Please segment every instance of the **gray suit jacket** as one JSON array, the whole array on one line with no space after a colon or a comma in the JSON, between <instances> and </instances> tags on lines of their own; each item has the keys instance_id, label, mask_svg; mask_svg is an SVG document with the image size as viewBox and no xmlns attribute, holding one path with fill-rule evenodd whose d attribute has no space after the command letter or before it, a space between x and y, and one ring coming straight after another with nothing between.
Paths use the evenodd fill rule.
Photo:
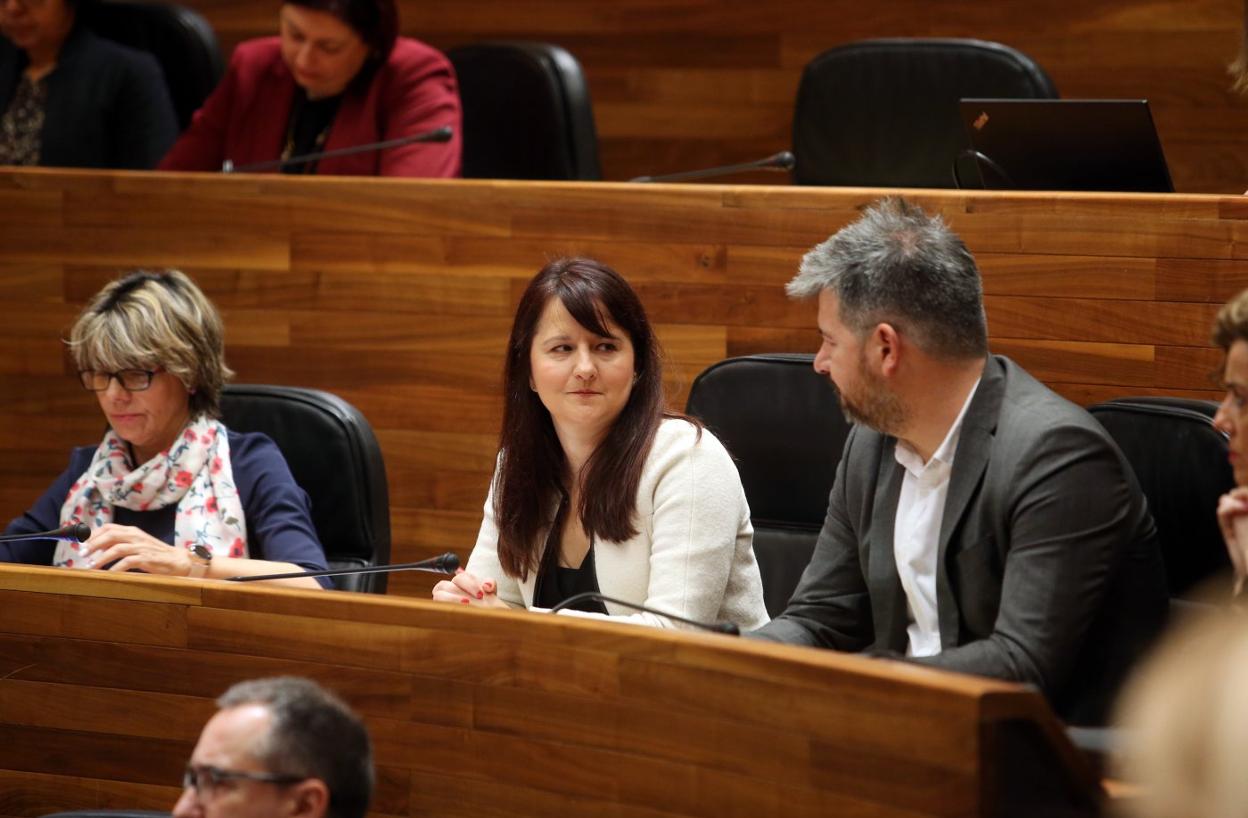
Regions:
<instances>
[{"instance_id":1,"label":"gray suit jacket","mask_svg":"<svg viewBox=\"0 0 1248 818\"><path fill-rule=\"evenodd\" d=\"M991 356L963 422L940 531L936 582L942 653L916 661L936 667L1033 684L1048 696L1059 713L1074 723L1100 723L1125 671L1163 625L1168 601L1156 530L1130 467L1107 434L1086 412L1056 395L1007 358ZM830 497L827 516L813 556L785 612L754 636L789 643L898 655L906 650L907 604L894 561L893 530L904 469L894 460L895 439L858 425L849 436Z\"/></svg>"}]
</instances>

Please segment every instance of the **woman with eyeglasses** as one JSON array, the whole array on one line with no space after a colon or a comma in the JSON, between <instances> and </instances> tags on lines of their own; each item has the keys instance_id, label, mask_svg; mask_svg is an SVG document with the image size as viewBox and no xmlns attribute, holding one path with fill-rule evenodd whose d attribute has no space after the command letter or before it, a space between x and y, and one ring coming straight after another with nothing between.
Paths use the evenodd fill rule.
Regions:
<instances>
[{"instance_id":1,"label":"woman with eyeglasses","mask_svg":"<svg viewBox=\"0 0 1248 818\"><path fill-rule=\"evenodd\" d=\"M72 328L68 343L83 387L95 395L108 426L101 443L73 450L68 467L35 504L6 528L6 535L46 532L79 521L93 530L86 542L36 540L0 544L0 561L210 578L326 569L325 557L311 521L309 500L293 479L280 452L268 436L230 432L219 419L221 389L232 374L224 359L223 324L214 306L188 277L177 271L136 271L105 286L87 305ZM280 581L296 587L324 587L313 577Z\"/></svg>"},{"instance_id":2,"label":"woman with eyeglasses","mask_svg":"<svg viewBox=\"0 0 1248 818\"><path fill-rule=\"evenodd\" d=\"M154 167L177 137L178 126L162 69L152 56L95 35L84 20L98 4L90 0L0 0L0 165L29 165L102 168L148 169Z\"/></svg>"}]
</instances>

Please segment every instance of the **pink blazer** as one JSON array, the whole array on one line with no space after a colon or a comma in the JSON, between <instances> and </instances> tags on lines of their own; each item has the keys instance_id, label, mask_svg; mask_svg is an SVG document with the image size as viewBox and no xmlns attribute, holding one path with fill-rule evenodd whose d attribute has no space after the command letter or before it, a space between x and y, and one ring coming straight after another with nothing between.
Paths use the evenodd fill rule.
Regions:
<instances>
[{"instance_id":1,"label":"pink blazer","mask_svg":"<svg viewBox=\"0 0 1248 818\"><path fill-rule=\"evenodd\" d=\"M448 143L427 143L322 160L317 167L317 174L428 177L459 177L461 166L461 111L454 71L445 56L431 47L411 38L399 38L387 62L377 69L366 89L349 89L342 100L323 150L349 147L410 135L450 124L455 132ZM284 143L296 85L280 54L278 37L241 42L234 51L226 75L193 118L192 123L158 165L161 170L219 171L227 158L237 166L278 159Z\"/></svg>"}]
</instances>

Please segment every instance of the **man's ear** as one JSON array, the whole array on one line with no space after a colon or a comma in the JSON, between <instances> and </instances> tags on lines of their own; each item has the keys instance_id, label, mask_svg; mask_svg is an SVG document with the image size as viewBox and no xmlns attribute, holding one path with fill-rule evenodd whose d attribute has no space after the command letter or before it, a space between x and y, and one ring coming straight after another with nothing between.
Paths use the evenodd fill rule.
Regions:
<instances>
[{"instance_id":1,"label":"man's ear","mask_svg":"<svg viewBox=\"0 0 1248 818\"><path fill-rule=\"evenodd\" d=\"M289 801L290 807L289 818L323 818L328 812L330 797L328 788L324 781L316 778L310 778L303 781L290 785L289 794Z\"/></svg>"},{"instance_id":2,"label":"man's ear","mask_svg":"<svg viewBox=\"0 0 1248 818\"><path fill-rule=\"evenodd\" d=\"M876 325L868 338L869 351L868 355L878 368L880 374L886 377L894 376L899 366L902 352L900 335L891 324L884 322Z\"/></svg>"}]
</instances>

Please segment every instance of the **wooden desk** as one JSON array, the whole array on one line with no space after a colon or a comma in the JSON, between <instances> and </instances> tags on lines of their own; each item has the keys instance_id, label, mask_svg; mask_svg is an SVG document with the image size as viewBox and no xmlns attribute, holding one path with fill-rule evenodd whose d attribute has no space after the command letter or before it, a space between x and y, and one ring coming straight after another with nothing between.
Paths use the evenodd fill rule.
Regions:
<instances>
[{"instance_id":1,"label":"wooden desk","mask_svg":"<svg viewBox=\"0 0 1248 818\"><path fill-rule=\"evenodd\" d=\"M413 561L454 549L464 557L474 541L498 440L502 357L513 307L527 279L552 255L589 253L614 265L638 287L667 350L667 385L678 407L697 372L725 356L768 351L814 351L814 306L787 301L782 290L804 252L852 219L880 190L396 180L84 172L0 169L0 490L0 520L25 509L66 465L70 446L97 442L103 428L97 406L71 377L61 341L83 302L123 267L180 265L197 279L225 313L229 359L240 381L302 385L332 390L361 408L378 433L390 478L395 561ZM1207 339L1219 303L1248 284L1248 201L1243 197L909 192L912 198L945 216L975 254L983 271L991 344L1070 399L1083 404L1132 393L1211 397L1219 356ZM391 593L426 593L427 583L402 574L392 578Z\"/></svg>"},{"instance_id":2,"label":"wooden desk","mask_svg":"<svg viewBox=\"0 0 1248 818\"><path fill-rule=\"evenodd\" d=\"M602 816L784 816L1014 816L1051 806L1050 815L1093 813L1102 793L1039 696L1021 687L897 663L710 635L685 634L539 614L481 611L403 598L277 590L229 584L0 565L0 816L34 816L61 808L116 807L169 808L178 795L176 782L215 697L236 680L274 674L305 674L337 690L364 715L374 738L379 785L373 812L383 815Z\"/></svg>"}]
</instances>

